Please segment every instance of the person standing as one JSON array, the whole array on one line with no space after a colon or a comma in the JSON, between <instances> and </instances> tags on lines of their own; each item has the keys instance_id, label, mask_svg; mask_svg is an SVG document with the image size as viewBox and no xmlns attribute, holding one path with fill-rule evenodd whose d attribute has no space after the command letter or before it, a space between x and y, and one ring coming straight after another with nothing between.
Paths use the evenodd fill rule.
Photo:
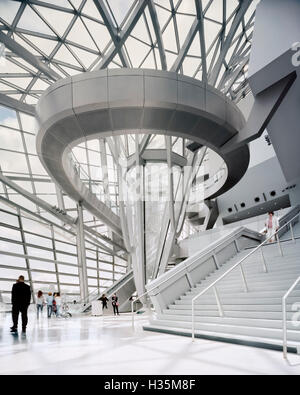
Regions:
<instances>
[{"instance_id":1,"label":"person standing","mask_svg":"<svg viewBox=\"0 0 300 395\"><path fill-rule=\"evenodd\" d=\"M112 299L112 303L114 314L114 315L118 314L116 315L120 315L119 313L118 306L119 308L118 297L116 294L117 293L113 294Z\"/></svg>"},{"instance_id":2,"label":"person standing","mask_svg":"<svg viewBox=\"0 0 300 395\"><path fill-rule=\"evenodd\" d=\"M56 317L60 317L61 313L60 314L61 309L62 301L59 291L58 294L57 292L55 297L56 307Z\"/></svg>"},{"instance_id":3,"label":"person standing","mask_svg":"<svg viewBox=\"0 0 300 395\"><path fill-rule=\"evenodd\" d=\"M107 303L109 299L107 298L105 294L103 294L100 299L100 301L102 302L102 306L103 310L104 308L108 309Z\"/></svg>"},{"instance_id":4,"label":"person standing","mask_svg":"<svg viewBox=\"0 0 300 395\"><path fill-rule=\"evenodd\" d=\"M37 319L39 319L39 313L41 313L42 315L44 305L45 303L45 299L42 291L38 291L36 302L37 312Z\"/></svg>"},{"instance_id":5,"label":"person standing","mask_svg":"<svg viewBox=\"0 0 300 395\"><path fill-rule=\"evenodd\" d=\"M267 240L268 239L270 238L269 242L273 242L276 241L276 236L275 236L271 238L277 231L279 228L279 222L278 218L274 215L274 212L269 212L268 214L268 218L265 223L266 230L265 231Z\"/></svg>"},{"instance_id":6,"label":"person standing","mask_svg":"<svg viewBox=\"0 0 300 395\"><path fill-rule=\"evenodd\" d=\"M52 318L51 317L53 310L53 300L54 300L51 292L49 292L47 298L47 308L48 318Z\"/></svg>"},{"instance_id":7,"label":"person standing","mask_svg":"<svg viewBox=\"0 0 300 395\"><path fill-rule=\"evenodd\" d=\"M17 333L19 313L21 313L22 321L22 334L25 335L26 333L26 329L28 322L28 308L30 304L31 298L31 290L29 286L25 282L24 276L21 275L13 286L12 289L12 315L13 325L11 328L11 333Z\"/></svg>"}]
</instances>

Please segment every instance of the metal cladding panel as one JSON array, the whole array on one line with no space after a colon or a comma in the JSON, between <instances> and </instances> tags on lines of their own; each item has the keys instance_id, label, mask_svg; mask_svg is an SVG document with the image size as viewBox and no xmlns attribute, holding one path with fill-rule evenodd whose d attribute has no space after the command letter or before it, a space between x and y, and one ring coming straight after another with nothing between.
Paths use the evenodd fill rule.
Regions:
<instances>
[{"instance_id":1,"label":"metal cladding panel","mask_svg":"<svg viewBox=\"0 0 300 395\"><path fill-rule=\"evenodd\" d=\"M231 136L222 126L217 124L211 120L207 118L203 117L198 117L198 121L190 133L197 139L198 138L202 140L206 144L209 146L220 147L224 142L228 140Z\"/></svg>"},{"instance_id":2,"label":"metal cladding panel","mask_svg":"<svg viewBox=\"0 0 300 395\"><path fill-rule=\"evenodd\" d=\"M53 122L57 121L60 119L64 118L73 113L73 108L72 87L71 80L67 79L64 84L60 83L57 87L56 84L53 85L51 90L47 90L40 100L37 107L38 120L40 124L42 124L50 120Z\"/></svg>"},{"instance_id":3,"label":"metal cladding panel","mask_svg":"<svg viewBox=\"0 0 300 395\"><path fill-rule=\"evenodd\" d=\"M135 68L125 68L127 69L121 68L112 68L114 69L110 69L102 70L102 72L106 72L108 77L115 77L122 76L122 77L125 75L130 77L131 76L143 76L146 71L147 73L147 70ZM125 69L125 74L124 72Z\"/></svg>"},{"instance_id":4,"label":"metal cladding panel","mask_svg":"<svg viewBox=\"0 0 300 395\"><path fill-rule=\"evenodd\" d=\"M289 89L279 101L280 106L275 113L271 114L267 130L286 179L290 183L297 183L300 177L299 147L300 141L299 132L300 75L298 66L293 63L293 57L297 55L297 50L292 49L293 44L299 42L300 36L300 2L296 0L281 1L277 0L264 0L259 5L256 12L256 18L249 70L249 84L258 104L258 108L262 113L264 103L267 107L272 100L277 98L275 87L279 87L284 82L283 78L287 79L296 77ZM251 119L250 132L254 129L256 119L261 115L258 110ZM284 84L281 89L285 88Z\"/></svg>"},{"instance_id":5,"label":"metal cladding panel","mask_svg":"<svg viewBox=\"0 0 300 395\"><path fill-rule=\"evenodd\" d=\"M207 116L211 118L214 121L221 124L221 125L225 124L226 120L226 102L223 97L218 94L215 92L207 88L206 93L206 108Z\"/></svg>"},{"instance_id":6,"label":"metal cladding panel","mask_svg":"<svg viewBox=\"0 0 300 395\"><path fill-rule=\"evenodd\" d=\"M77 114L83 111L90 111L94 109L100 109L107 108L108 99L107 82L107 75L95 75L94 78L90 77L85 79L73 79L73 104L74 112Z\"/></svg>"},{"instance_id":7,"label":"metal cladding panel","mask_svg":"<svg viewBox=\"0 0 300 395\"><path fill-rule=\"evenodd\" d=\"M112 122L112 129L115 130L120 130L137 129L141 129L142 125L142 121L143 109L141 108L113 108L110 110Z\"/></svg>"},{"instance_id":8,"label":"metal cladding panel","mask_svg":"<svg viewBox=\"0 0 300 395\"><path fill-rule=\"evenodd\" d=\"M51 160L59 162L61 160L65 147L56 137L55 135L51 134L47 134L45 138L43 139L41 147L41 152L44 158L50 158Z\"/></svg>"},{"instance_id":9,"label":"metal cladding panel","mask_svg":"<svg viewBox=\"0 0 300 395\"><path fill-rule=\"evenodd\" d=\"M258 4L256 12L253 39L249 67L249 80L255 74L272 62L280 58L286 51L290 50L292 45L300 40L300 26L299 22L300 16L300 4L299 0L263 0ZM291 57L289 57L289 64L291 65Z\"/></svg>"},{"instance_id":10,"label":"metal cladding panel","mask_svg":"<svg viewBox=\"0 0 300 395\"><path fill-rule=\"evenodd\" d=\"M177 78L176 80L169 78L163 78L159 76L151 76L145 75L145 81L144 79L145 89L145 107L166 108L175 109L177 104L177 95L178 89Z\"/></svg>"},{"instance_id":11,"label":"metal cladding panel","mask_svg":"<svg viewBox=\"0 0 300 395\"><path fill-rule=\"evenodd\" d=\"M143 128L147 130L167 130L169 126L170 121L174 113L174 110L169 109L155 108L145 108L144 110L143 121Z\"/></svg>"},{"instance_id":12,"label":"metal cladding panel","mask_svg":"<svg viewBox=\"0 0 300 395\"><path fill-rule=\"evenodd\" d=\"M178 105L183 107L187 106L189 109L189 111L195 109L195 112L204 111L206 110L206 85L193 84L189 81L183 81L179 79L178 82Z\"/></svg>"},{"instance_id":13,"label":"metal cladding panel","mask_svg":"<svg viewBox=\"0 0 300 395\"><path fill-rule=\"evenodd\" d=\"M168 128L170 131L186 133L188 131L193 129L198 122L199 117L193 113L183 112L176 111L173 117L172 118Z\"/></svg>"},{"instance_id":14,"label":"metal cladding panel","mask_svg":"<svg viewBox=\"0 0 300 395\"><path fill-rule=\"evenodd\" d=\"M276 114L274 116L267 129L275 151L279 160L282 170L288 183L299 182L300 174L299 148L300 146L299 120L300 98L300 71L298 77L295 83L291 88Z\"/></svg>"},{"instance_id":15,"label":"metal cladding panel","mask_svg":"<svg viewBox=\"0 0 300 395\"><path fill-rule=\"evenodd\" d=\"M83 112L77 114L78 123L82 129L85 135L87 136L91 134L104 132L108 130L112 130L111 117L108 109L103 109L103 110Z\"/></svg>"},{"instance_id":16,"label":"metal cladding panel","mask_svg":"<svg viewBox=\"0 0 300 395\"><path fill-rule=\"evenodd\" d=\"M122 106L129 107L142 107L144 102L144 80L142 75L119 75L115 76L108 76L108 94L109 102L108 104L110 108L117 108Z\"/></svg>"},{"instance_id":17,"label":"metal cladding panel","mask_svg":"<svg viewBox=\"0 0 300 395\"><path fill-rule=\"evenodd\" d=\"M234 105L230 102L226 101L226 127L231 128L233 129L234 133L236 133L242 129L245 124L245 119L243 115L237 106Z\"/></svg>"},{"instance_id":18,"label":"metal cladding panel","mask_svg":"<svg viewBox=\"0 0 300 395\"><path fill-rule=\"evenodd\" d=\"M51 144L51 136L52 136L61 143L60 145L66 146L70 144L75 140L82 139L84 135L83 131L78 122L74 114L67 117L57 122L49 128L48 133L50 136L47 143Z\"/></svg>"}]
</instances>

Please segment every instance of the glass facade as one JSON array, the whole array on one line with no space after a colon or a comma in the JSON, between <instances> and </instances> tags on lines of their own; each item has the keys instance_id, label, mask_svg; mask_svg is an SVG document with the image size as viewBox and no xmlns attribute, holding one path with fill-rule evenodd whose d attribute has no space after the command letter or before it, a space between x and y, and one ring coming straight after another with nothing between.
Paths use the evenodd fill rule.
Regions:
<instances>
[{"instance_id":1,"label":"glass facade","mask_svg":"<svg viewBox=\"0 0 300 395\"><path fill-rule=\"evenodd\" d=\"M216 87L237 102L250 91L246 79L257 0L248 2L209 0L202 1L172 0L143 1L139 0L105 0L101 1L83 0L14 1L1 0L0 8L0 174L7 182L0 182L0 290L5 298L17 276L22 272L30 282L34 291L52 288L73 296L79 295L78 257L74 230L70 224L77 219L77 203L68 197L52 180L46 172L36 152L36 125L34 115L34 107L41 96L54 81L85 72L108 68L132 67L168 70L199 79ZM119 197L119 183L117 166L109 139L98 138L73 147L72 158L79 171L81 180L116 214L120 216ZM127 264L124 252L116 247L111 230L101 221L83 209L84 224L89 235L85 240L89 291L97 288L101 291L127 271ZM128 134L118 139L121 158L128 158L136 152L136 136ZM171 151L187 158L187 141L173 136ZM208 178L207 187L212 187L227 172L222 162ZM152 135L147 142L147 149L166 149L164 136ZM188 221L185 221L180 239L192 233L194 229ZM60 215L68 216L68 221L64 222ZM140 135L138 144L142 144L144 136ZM195 184L191 192L199 193Z\"/></svg>"}]
</instances>

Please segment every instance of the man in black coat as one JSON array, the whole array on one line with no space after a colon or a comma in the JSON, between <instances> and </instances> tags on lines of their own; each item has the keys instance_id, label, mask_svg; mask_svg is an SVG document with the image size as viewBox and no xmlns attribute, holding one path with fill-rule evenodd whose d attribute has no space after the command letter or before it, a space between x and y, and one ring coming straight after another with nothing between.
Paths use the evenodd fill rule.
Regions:
<instances>
[{"instance_id":1,"label":"man in black coat","mask_svg":"<svg viewBox=\"0 0 300 395\"><path fill-rule=\"evenodd\" d=\"M31 290L29 286L24 282L24 276L20 276L15 285L13 285L12 292L12 312L13 326L11 329L11 333L17 333L19 313L21 313L22 319L22 333L26 335L26 329L28 321L28 317L27 313L31 298Z\"/></svg>"}]
</instances>

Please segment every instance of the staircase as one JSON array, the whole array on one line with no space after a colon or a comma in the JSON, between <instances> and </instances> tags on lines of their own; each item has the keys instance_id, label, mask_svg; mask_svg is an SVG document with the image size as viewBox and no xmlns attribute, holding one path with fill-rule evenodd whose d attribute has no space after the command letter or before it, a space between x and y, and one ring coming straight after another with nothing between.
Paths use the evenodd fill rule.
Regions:
<instances>
[{"instance_id":1,"label":"staircase","mask_svg":"<svg viewBox=\"0 0 300 395\"><path fill-rule=\"evenodd\" d=\"M300 275L300 241L298 238L295 243L291 241L282 242L283 258L280 254L277 243L264 246L264 253L268 270L268 274L263 271L262 259L260 251L256 252L245 261L243 265L249 291L245 293L239 268L236 269L219 283L217 287L225 316L220 318L213 290L209 291L195 302L195 337L203 338L253 346L282 350L282 297L293 283ZM191 336L192 299L216 280L232 266L238 262L252 250L248 249L237 254L195 286L157 315L156 319L152 319L149 324L144 326L145 330L161 332L187 336ZM292 318L296 311L292 311L293 303L300 303L300 285L298 285L287 301L287 326L288 352L300 352L300 328L293 325Z\"/></svg>"},{"instance_id":2,"label":"staircase","mask_svg":"<svg viewBox=\"0 0 300 395\"><path fill-rule=\"evenodd\" d=\"M101 295L105 293L107 298L111 298L115 292L117 293L119 304L119 312L127 312L131 311L131 303L130 299L134 292L136 291L133 272L134 271L130 270L112 285L105 290L105 292L98 293L98 291L94 294L89 295L88 302L81 302L80 311L81 313L85 313L90 312L92 306L92 302L100 299Z\"/></svg>"}]
</instances>

